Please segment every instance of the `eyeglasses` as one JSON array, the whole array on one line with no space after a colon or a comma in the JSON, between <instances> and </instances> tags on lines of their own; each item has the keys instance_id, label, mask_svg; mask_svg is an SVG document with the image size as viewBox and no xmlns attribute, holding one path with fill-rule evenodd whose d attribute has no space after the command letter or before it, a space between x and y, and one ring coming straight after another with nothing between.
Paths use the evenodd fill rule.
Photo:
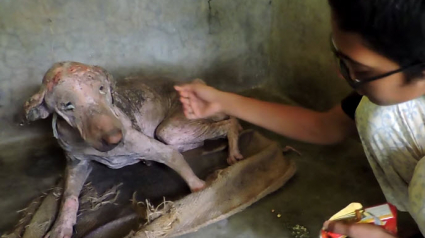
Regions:
<instances>
[{"instance_id":1,"label":"eyeglasses","mask_svg":"<svg viewBox=\"0 0 425 238\"><path fill-rule=\"evenodd\" d=\"M339 70L342 76L348 83L351 87L355 89L364 84L373 81L384 78L393 74L407 70L416 66L425 65L425 63L419 63L411 64L389 72L376 76L368 78L362 79L353 79L351 76L350 71L347 65L344 61L345 60L342 59L347 57L341 54L341 53L336 46L332 37L333 36L330 37L331 43L331 49L336 59Z\"/></svg>"}]
</instances>

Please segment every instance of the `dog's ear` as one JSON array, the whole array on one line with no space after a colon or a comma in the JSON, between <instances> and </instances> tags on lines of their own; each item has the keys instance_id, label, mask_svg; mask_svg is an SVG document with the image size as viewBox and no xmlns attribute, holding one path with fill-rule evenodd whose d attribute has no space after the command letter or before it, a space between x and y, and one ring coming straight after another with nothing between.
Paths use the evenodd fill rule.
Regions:
<instances>
[{"instance_id":1,"label":"dog's ear","mask_svg":"<svg viewBox=\"0 0 425 238\"><path fill-rule=\"evenodd\" d=\"M49 116L50 112L45 102L45 97L49 87L52 88L59 81L63 67L66 62L59 62L52 65L50 69L46 72L43 78L42 84L38 92L35 94L26 102L24 107L26 119L30 121L33 121L46 118Z\"/></svg>"},{"instance_id":2,"label":"dog's ear","mask_svg":"<svg viewBox=\"0 0 425 238\"><path fill-rule=\"evenodd\" d=\"M50 113L46 105L44 100L46 93L47 90L44 84L43 84L38 92L35 94L26 102L24 107L26 119L30 121L36 121L34 120L44 119L48 117Z\"/></svg>"}]
</instances>

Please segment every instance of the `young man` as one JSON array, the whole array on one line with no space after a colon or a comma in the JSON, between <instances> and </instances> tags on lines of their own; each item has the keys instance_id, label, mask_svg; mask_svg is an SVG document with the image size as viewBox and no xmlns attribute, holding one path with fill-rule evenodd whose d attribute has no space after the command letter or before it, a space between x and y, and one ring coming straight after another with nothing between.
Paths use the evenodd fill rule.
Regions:
<instances>
[{"instance_id":1,"label":"young man","mask_svg":"<svg viewBox=\"0 0 425 238\"><path fill-rule=\"evenodd\" d=\"M335 144L355 133L359 133L365 152L376 177L388 201L397 206L398 210L410 212L425 235L425 158L425 120L425 45L425 0L328 0L332 10L332 26L331 45L337 59L341 74L354 89L353 93L327 112L318 112L302 108L260 101L225 92L200 84L189 84L175 88L180 93L186 116L192 119L208 117L221 112L231 115L294 139L317 144ZM325 226L330 230L346 234L353 238L393 237L382 229L372 225L332 223L326 222Z\"/></svg>"}]
</instances>

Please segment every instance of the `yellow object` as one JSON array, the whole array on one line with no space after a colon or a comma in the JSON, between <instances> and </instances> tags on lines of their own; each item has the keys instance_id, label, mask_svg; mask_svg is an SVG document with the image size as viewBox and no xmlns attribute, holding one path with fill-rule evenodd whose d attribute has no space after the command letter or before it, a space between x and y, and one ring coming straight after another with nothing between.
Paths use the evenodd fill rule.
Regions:
<instances>
[{"instance_id":1,"label":"yellow object","mask_svg":"<svg viewBox=\"0 0 425 238\"><path fill-rule=\"evenodd\" d=\"M348 217L355 216L355 212L356 210L360 210L363 208L362 204L358 203L352 203L331 217L329 220L333 221L334 220L338 220L342 218Z\"/></svg>"}]
</instances>

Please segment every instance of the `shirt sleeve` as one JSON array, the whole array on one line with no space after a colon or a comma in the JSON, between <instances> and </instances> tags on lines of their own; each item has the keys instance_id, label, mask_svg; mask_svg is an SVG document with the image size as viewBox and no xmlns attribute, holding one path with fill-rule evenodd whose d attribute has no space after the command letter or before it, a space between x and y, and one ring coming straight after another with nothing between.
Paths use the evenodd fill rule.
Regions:
<instances>
[{"instance_id":1,"label":"shirt sleeve","mask_svg":"<svg viewBox=\"0 0 425 238\"><path fill-rule=\"evenodd\" d=\"M341 105L342 109L345 113L348 116L352 119L354 120L355 118L355 113L358 106L362 98L362 95L358 94L356 91L354 91L351 93L341 101Z\"/></svg>"},{"instance_id":2,"label":"shirt sleeve","mask_svg":"<svg viewBox=\"0 0 425 238\"><path fill-rule=\"evenodd\" d=\"M410 207L409 211L412 216L417 224L422 234L425 235L425 185L424 181L425 171L425 158L422 158L417 164L414 173L410 182L408 190L409 194L409 202Z\"/></svg>"}]
</instances>

